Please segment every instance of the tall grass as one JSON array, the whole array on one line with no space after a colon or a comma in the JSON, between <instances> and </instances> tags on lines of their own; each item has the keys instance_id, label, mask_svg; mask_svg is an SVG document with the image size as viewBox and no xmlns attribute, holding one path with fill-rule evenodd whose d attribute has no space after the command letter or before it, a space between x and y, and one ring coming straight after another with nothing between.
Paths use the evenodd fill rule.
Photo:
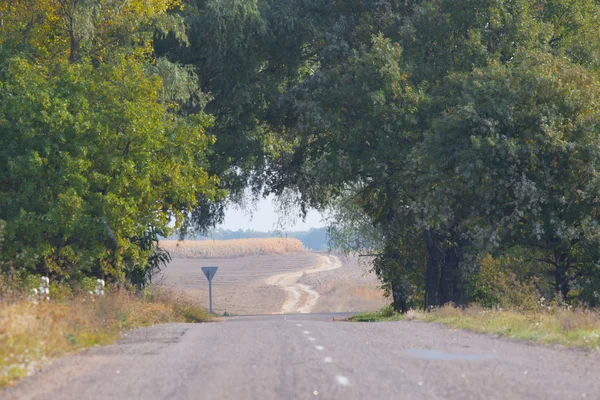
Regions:
<instances>
[{"instance_id":1,"label":"tall grass","mask_svg":"<svg viewBox=\"0 0 600 400\"><path fill-rule=\"evenodd\" d=\"M596 351L600 351L600 315L598 310L579 309L579 310L561 306L550 306L542 307L532 311L493 309L485 309L476 305L463 309L447 306L427 312L419 311L409 311L406 319L415 319L434 322L439 322L452 327L465 329L482 333L491 333L514 339L526 340L544 344L559 344L571 347L578 347Z\"/></svg>"},{"instance_id":2,"label":"tall grass","mask_svg":"<svg viewBox=\"0 0 600 400\"><path fill-rule=\"evenodd\" d=\"M84 347L108 344L116 340L124 330L160 323L175 322L195 322L211 320L210 314L189 299L164 290L154 290L143 296L133 294L126 291L109 291L103 296L92 295L87 292L47 300L24 293L19 285L4 280L0 283L2 287L0 301L0 387L10 385L23 376L30 374L47 361Z\"/></svg>"},{"instance_id":3,"label":"tall grass","mask_svg":"<svg viewBox=\"0 0 600 400\"><path fill-rule=\"evenodd\" d=\"M187 241L164 240L160 242L160 247L168 251L173 258L233 258L258 255L269 255L293 253L304 252L305 250L301 241L294 238L257 238L253 239L215 240Z\"/></svg>"}]
</instances>

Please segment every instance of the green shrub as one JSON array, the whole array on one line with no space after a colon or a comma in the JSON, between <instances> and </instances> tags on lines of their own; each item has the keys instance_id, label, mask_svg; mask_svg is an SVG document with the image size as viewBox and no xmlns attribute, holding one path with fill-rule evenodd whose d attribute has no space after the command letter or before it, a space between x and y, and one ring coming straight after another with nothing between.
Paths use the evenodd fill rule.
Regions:
<instances>
[{"instance_id":1,"label":"green shrub","mask_svg":"<svg viewBox=\"0 0 600 400\"><path fill-rule=\"evenodd\" d=\"M520 267L515 265L523 262L521 260L509 257L503 257L495 260L491 255L486 255L481 259L479 272L473 276L471 283L472 291L472 301L486 308L498 307L508 309L534 310L540 307L539 301L542 296L536 288L536 276L522 279L519 279L513 271L518 270Z\"/></svg>"},{"instance_id":2,"label":"green shrub","mask_svg":"<svg viewBox=\"0 0 600 400\"><path fill-rule=\"evenodd\" d=\"M372 312L367 312L356 314L348 318L349 321L356 322L365 322L388 321L399 320L403 319L403 314L395 312L392 305L387 305L378 311Z\"/></svg>"}]
</instances>

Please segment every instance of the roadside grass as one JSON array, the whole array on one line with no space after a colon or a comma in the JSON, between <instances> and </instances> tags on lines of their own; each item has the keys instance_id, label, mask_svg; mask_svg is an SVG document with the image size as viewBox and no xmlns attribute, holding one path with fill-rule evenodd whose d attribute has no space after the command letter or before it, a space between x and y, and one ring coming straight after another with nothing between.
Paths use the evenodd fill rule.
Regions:
<instances>
[{"instance_id":1,"label":"roadside grass","mask_svg":"<svg viewBox=\"0 0 600 400\"><path fill-rule=\"evenodd\" d=\"M257 238L253 239L215 240L194 240L188 241L164 240L160 242L160 247L168 251L173 258L232 258L259 255L268 255L294 253L305 252L302 242L294 238Z\"/></svg>"},{"instance_id":2,"label":"roadside grass","mask_svg":"<svg viewBox=\"0 0 600 400\"><path fill-rule=\"evenodd\" d=\"M421 310L412 310L404 315L394 312L391 306L387 306L378 311L357 314L347 319L351 322L365 322L407 320L416 320L441 323L450 327L482 333L494 334L511 339L522 340L549 345L555 344L595 351L600 351L600 314L598 310L580 309L571 309L563 307L542 307L538 310L522 311L495 309L486 309L477 305L473 305L464 309L451 306L446 306L426 312Z\"/></svg>"},{"instance_id":3,"label":"roadside grass","mask_svg":"<svg viewBox=\"0 0 600 400\"><path fill-rule=\"evenodd\" d=\"M150 293L140 296L125 292L111 292L102 297L83 293L60 300L39 300L35 301L25 298L0 299L0 388L14 384L19 379L30 374L50 360L82 348L113 343L126 330L160 323L179 322L199 322L212 320L211 315L187 298L165 290L153 289Z\"/></svg>"},{"instance_id":4,"label":"roadside grass","mask_svg":"<svg viewBox=\"0 0 600 400\"><path fill-rule=\"evenodd\" d=\"M400 313L395 312L392 307L389 305L384 307L378 311L371 312L367 312L356 314L348 318L348 321L355 322L369 322L392 321L396 321L404 319L404 315Z\"/></svg>"},{"instance_id":5,"label":"roadside grass","mask_svg":"<svg viewBox=\"0 0 600 400\"><path fill-rule=\"evenodd\" d=\"M548 307L533 311L515 311L495 309L486 309L476 305L463 309L447 306L427 312L421 311L411 311L407 313L406 319L411 319L441 323L451 327L463 329L481 333L489 333L513 339L525 340L543 344L556 344L596 351L600 351L600 313L596 310L577 310L560 307Z\"/></svg>"}]
</instances>

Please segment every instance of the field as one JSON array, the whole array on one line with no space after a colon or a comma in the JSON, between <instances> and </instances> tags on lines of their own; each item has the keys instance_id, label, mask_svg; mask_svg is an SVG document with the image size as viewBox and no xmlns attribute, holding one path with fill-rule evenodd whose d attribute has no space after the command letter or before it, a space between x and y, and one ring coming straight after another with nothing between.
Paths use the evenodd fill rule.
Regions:
<instances>
[{"instance_id":1,"label":"field","mask_svg":"<svg viewBox=\"0 0 600 400\"><path fill-rule=\"evenodd\" d=\"M290 312L367 311L377 310L388 303L383 297L375 276L368 272L368 265L360 263L356 258L342 259L323 253L313 253L305 251L298 240L274 238L270 239L252 239L221 241L197 241L180 243L178 247L176 242L161 242L161 246L170 249L173 260L159 280L161 284L185 293L199 300L201 305L208 306L208 283L201 270L201 266L219 266L213 282L213 308L216 313L238 315Z\"/></svg>"},{"instance_id":2,"label":"field","mask_svg":"<svg viewBox=\"0 0 600 400\"><path fill-rule=\"evenodd\" d=\"M186 241L166 240L160 242L160 246L169 252L173 258L200 258L204 259L211 258L232 258L250 256L284 254L305 252L302 242L297 239L291 238L258 238L256 239L218 240L202 240Z\"/></svg>"},{"instance_id":3,"label":"field","mask_svg":"<svg viewBox=\"0 0 600 400\"><path fill-rule=\"evenodd\" d=\"M352 256L345 257L339 256L343 268L315 274L306 274L300 278L299 282L312 286L320 295L319 301L313 309L312 312L357 312L378 310L391 302L383 296L383 292L380 288L380 284L375 274L371 272L369 260Z\"/></svg>"},{"instance_id":4,"label":"field","mask_svg":"<svg viewBox=\"0 0 600 400\"><path fill-rule=\"evenodd\" d=\"M212 282L214 311L220 314L227 313L239 315L244 314L257 314L278 312L287 297L285 290L266 283L266 279L274 275L305 270L318 263L318 255L306 252L286 255L254 256L231 258L194 259L186 258L174 258L165 271L161 280L162 284L183 292L199 300L201 305L208 307L208 282L201 270L201 266L218 266L219 268Z\"/></svg>"}]
</instances>

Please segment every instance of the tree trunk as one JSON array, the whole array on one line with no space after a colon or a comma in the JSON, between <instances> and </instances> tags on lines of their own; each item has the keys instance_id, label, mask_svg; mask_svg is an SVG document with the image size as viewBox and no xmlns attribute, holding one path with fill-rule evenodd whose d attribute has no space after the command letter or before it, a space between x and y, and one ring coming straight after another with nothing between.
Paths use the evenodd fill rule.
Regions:
<instances>
[{"instance_id":1,"label":"tree trunk","mask_svg":"<svg viewBox=\"0 0 600 400\"><path fill-rule=\"evenodd\" d=\"M556 263L554 276L555 278L555 287L556 293L560 295L562 300L566 301L568 296L570 283L568 278L567 273L570 267L570 263L568 257L562 254L555 254Z\"/></svg>"},{"instance_id":2,"label":"tree trunk","mask_svg":"<svg viewBox=\"0 0 600 400\"><path fill-rule=\"evenodd\" d=\"M392 305L395 311L405 313L408 311L408 305L406 293L404 289L404 285L400 281L395 279L391 283L393 301Z\"/></svg>"},{"instance_id":3,"label":"tree trunk","mask_svg":"<svg viewBox=\"0 0 600 400\"><path fill-rule=\"evenodd\" d=\"M452 247L444 250L445 255L444 260L442 267L439 285L439 292L438 296L441 306L450 302L452 298L452 291L454 284L454 277L455 271L458 266L458 259L456 255L454 247Z\"/></svg>"},{"instance_id":4,"label":"tree trunk","mask_svg":"<svg viewBox=\"0 0 600 400\"><path fill-rule=\"evenodd\" d=\"M426 231L424 235L428 255L427 259L426 268L425 287L424 308L427 309L431 306L435 306L439 305L438 291L439 281L439 252L438 243L434 234L430 231Z\"/></svg>"},{"instance_id":5,"label":"tree trunk","mask_svg":"<svg viewBox=\"0 0 600 400\"><path fill-rule=\"evenodd\" d=\"M455 267L453 273L453 280L452 299L453 303L457 306L461 306L466 303L465 284L465 280L462 275L460 269L460 265L462 257L462 243L458 242L460 243L453 249L455 260Z\"/></svg>"},{"instance_id":6,"label":"tree trunk","mask_svg":"<svg viewBox=\"0 0 600 400\"><path fill-rule=\"evenodd\" d=\"M73 64L79 61L80 41L77 39L73 30L69 31L70 41L69 64Z\"/></svg>"}]
</instances>

